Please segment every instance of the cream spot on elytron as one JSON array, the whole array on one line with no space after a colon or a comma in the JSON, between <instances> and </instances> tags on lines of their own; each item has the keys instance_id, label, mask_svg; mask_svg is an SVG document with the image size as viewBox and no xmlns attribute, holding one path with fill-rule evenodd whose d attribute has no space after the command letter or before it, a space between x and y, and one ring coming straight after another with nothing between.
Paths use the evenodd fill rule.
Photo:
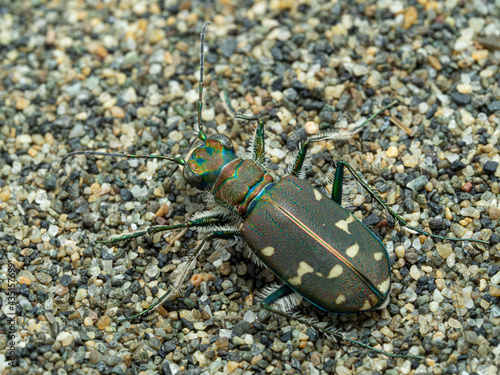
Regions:
<instances>
[{"instance_id":1,"label":"cream spot on elytron","mask_svg":"<svg viewBox=\"0 0 500 375\"><path fill-rule=\"evenodd\" d=\"M355 220L353 216L352 215L348 215L350 216L345 220L340 220L334 225L341 229L345 231L347 234L351 234L348 229L348 224L353 223Z\"/></svg>"},{"instance_id":2,"label":"cream spot on elytron","mask_svg":"<svg viewBox=\"0 0 500 375\"><path fill-rule=\"evenodd\" d=\"M378 252L374 253L374 256L375 260L379 261L380 260L382 259L383 255L383 253L381 252Z\"/></svg>"},{"instance_id":3,"label":"cream spot on elytron","mask_svg":"<svg viewBox=\"0 0 500 375\"><path fill-rule=\"evenodd\" d=\"M300 285L302 281L302 276L308 273L312 273L314 270L312 267L305 262L301 261L303 262L300 262L299 267L297 273L297 277L294 277L288 280L290 284L295 285Z\"/></svg>"},{"instance_id":4,"label":"cream spot on elytron","mask_svg":"<svg viewBox=\"0 0 500 375\"><path fill-rule=\"evenodd\" d=\"M263 249L262 250L262 254L269 257L273 255L275 250L273 247L269 246L268 246Z\"/></svg>"},{"instance_id":5,"label":"cream spot on elytron","mask_svg":"<svg viewBox=\"0 0 500 375\"><path fill-rule=\"evenodd\" d=\"M385 294L388 290L390 286L390 278L389 278L384 281L385 282L380 283L377 287L379 291Z\"/></svg>"},{"instance_id":6,"label":"cream spot on elytron","mask_svg":"<svg viewBox=\"0 0 500 375\"><path fill-rule=\"evenodd\" d=\"M343 269L341 265L335 265L330 271L329 276L328 274L327 278L333 278L337 277L341 275L343 271Z\"/></svg>"},{"instance_id":7,"label":"cream spot on elytron","mask_svg":"<svg viewBox=\"0 0 500 375\"><path fill-rule=\"evenodd\" d=\"M354 258L357 254L359 251L359 246L357 243L353 245L346 250L346 253L349 257Z\"/></svg>"},{"instance_id":8,"label":"cream spot on elytron","mask_svg":"<svg viewBox=\"0 0 500 375\"><path fill-rule=\"evenodd\" d=\"M339 305L346 301L346 297L342 294L340 295L339 295L335 301L335 303Z\"/></svg>"},{"instance_id":9,"label":"cream spot on elytron","mask_svg":"<svg viewBox=\"0 0 500 375\"><path fill-rule=\"evenodd\" d=\"M364 304L361 308L360 310L362 311L370 309L371 307L370 301L367 299Z\"/></svg>"},{"instance_id":10,"label":"cream spot on elytron","mask_svg":"<svg viewBox=\"0 0 500 375\"><path fill-rule=\"evenodd\" d=\"M313 189L316 200L319 201L322 199L322 195L318 190L314 189Z\"/></svg>"}]
</instances>

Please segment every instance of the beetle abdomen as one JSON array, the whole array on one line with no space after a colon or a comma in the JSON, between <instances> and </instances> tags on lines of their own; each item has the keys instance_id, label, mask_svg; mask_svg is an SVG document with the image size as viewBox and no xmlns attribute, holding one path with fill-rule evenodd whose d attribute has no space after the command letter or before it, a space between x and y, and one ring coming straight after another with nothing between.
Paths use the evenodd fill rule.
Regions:
<instances>
[{"instance_id":1,"label":"beetle abdomen","mask_svg":"<svg viewBox=\"0 0 500 375\"><path fill-rule=\"evenodd\" d=\"M351 214L332 200L326 197L306 182L293 176L288 176L265 191L247 217L241 229L242 236L256 255L277 275L293 289L318 307L330 312L339 313L351 313L376 309L385 303L388 297L390 289L390 266L387 251L379 239Z\"/></svg>"}]
</instances>

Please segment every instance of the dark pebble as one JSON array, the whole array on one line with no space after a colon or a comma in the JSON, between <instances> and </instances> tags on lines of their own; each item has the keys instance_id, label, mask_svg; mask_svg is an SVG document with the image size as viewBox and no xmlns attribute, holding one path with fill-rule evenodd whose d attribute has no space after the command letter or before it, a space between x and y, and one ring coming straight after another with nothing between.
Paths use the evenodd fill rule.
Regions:
<instances>
[{"instance_id":1,"label":"dark pebble","mask_svg":"<svg viewBox=\"0 0 500 375\"><path fill-rule=\"evenodd\" d=\"M349 103L350 99L350 96L346 94L342 94L342 95L339 100L337 106L337 110L342 111L344 111L347 107Z\"/></svg>"},{"instance_id":2,"label":"dark pebble","mask_svg":"<svg viewBox=\"0 0 500 375\"><path fill-rule=\"evenodd\" d=\"M497 265L492 265L487 268L487 272L490 277L495 275L499 270L500 272L500 267Z\"/></svg>"},{"instance_id":3,"label":"dark pebble","mask_svg":"<svg viewBox=\"0 0 500 375\"><path fill-rule=\"evenodd\" d=\"M331 374L329 373L333 374L334 373L334 369L336 364L335 363L332 359L327 359L329 360L326 360L323 366L323 369L326 373Z\"/></svg>"},{"instance_id":4,"label":"dark pebble","mask_svg":"<svg viewBox=\"0 0 500 375\"><path fill-rule=\"evenodd\" d=\"M123 375L125 374L119 365L116 365L111 371L112 374Z\"/></svg>"},{"instance_id":5,"label":"dark pebble","mask_svg":"<svg viewBox=\"0 0 500 375\"><path fill-rule=\"evenodd\" d=\"M450 364L452 365L448 366L444 372L444 374L454 374L458 373L458 369L456 365L454 364Z\"/></svg>"},{"instance_id":6,"label":"dark pebble","mask_svg":"<svg viewBox=\"0 0 500 375\"><path fill-rule=\"evenodd\" d=\"M286 342L292 339L292 332L291 330L286 332L280 337L280 341L285 342Z\"/></svg>"},{"instance_id":7,"label":"dark pebble","mask_svg":"<svg viewBox=\"0 0 500 375\"><path fill-rule=\"evenodd\" d=\"M65 287L69 286L69 285L71 282L71 276L70 276L66 274L60 278L60 283Z\"/></svg>"},{"instance_id":8,"label":"dark pebble","mask_svg":"<svg viewBox=\"0 0 500 375\"><path fill-rule=\"evenodd\" d=\"M123 201L128 202L126 201L131 201L133 199L133 195L132 194L129 190L123 188L121 189L120 190L120 196Z\"/></svg>"},{"instance_id":9,"label":"dark pebble","mask_svg":"<svg viewBox=\"0 0 500 375\"><path fill-rule=\"evenodd\" d=\"M305 334L309 337L309 341L314 342L316 342L318 337L316 330L315 330L311 328L307 328Z\"/></svg>"},{"instance_id":10,"label":"dark pebble","mask_svg":"<svg viewBox=\"0 0 500 375\"><path fill-rule=\"evenodd\" d=\"M222 55L227 58L229 58L236 52L237 48L237 42L235 38L233 37L226 37L222 42L220 46L221 48Z\"/></svg>"},{"instance_id":11,"label":"dark pebble","mask_svg":"<svg viewBox=\"0 0 500 375\"><path fill-rule=\"evenodd\" d=\"M296 369L297 370L301 370L301 366L299 361L295 358L292 358L291 363L292 367Z\"/></svg>"},{"instance_id":12,"label":"dark pebble","mask_svg":"<svg viewBox=\"0 0 500 375\"><path fill-rule=\"evenodd\" d=\"M380 222L380 218L375 214L373 213L368 216L362 221L364 225L368 226L377 224Z\"/></svg>"},{"instance_id":13,"label":"dark pebble","mask_svg":"<svg viewBox=\"0 0 500 375\"><path fill-rule=\"evenodd\" d=\"M316 101L308 99L306 99L302 104L305 110L320 110L324 107L325 103L321 101Z\"/></svg>"},{"instance_id":14,"label":"dark pebble","mask_svg":"<svg viewBox=\"0 0 500 375\"><path fill-rule=\"evenodd\" d=\"M489 240L491 245L494 245L499 243L500 241L500 237L495 233L493 233L490 238Z\"/></svg>"},{"instance_id":15,"label":"dark pebble","mask_svg":"<svg viewBox=\"0 0 500 375\"><path fill-rule=\"evenodd\" d=\"M290 100L285 96L283 99L283 103L286 109L288 109L292 114L297 108L297 104L296 104Z\"/></svg>"},{"instance_id":16,"label":"dark pebble","mask_svg":"<svg viewBox=\"0 0 500 375\"><path fill-rule=\"evenodd\" d=\"M319 114L320 121L325 122L331 124L335 123L334 122L333 116L333 112L324 110Z\"/></svg>"},{"instance_id":17,"label":"dark pebble","mask_svg":"<svg viewBox=\"0 0 500 375\"><path fill-rule=\"evenodd\" d=\"M172 341L169 341L164 343L162 348L166 353L170 353L176 350L177 345L176 343Z\"/></svg>"},{"instance_id":18,"label":"dark pebble","mask_svg":"<svg viewBox=\"0 0 500 375\"><path fill-rule=\"evenodd\" d=\"M291 151L295 151L298 148L299 144L307 139L308 135L304 128L300 127L289 134L287 140L287 149Z\"/></svg>"},{"instance_id":19,"label":"dark pebble","mask_svg":"<svg viewBox=\"0 0 500 375\"><path fill-rule=\"evenodd\" d=\"M491 161L487 161L483 166L483 171L487 174L494 174L496 171L498 166L498 162Z\"/></svg>"},{"instance_id":20,"label":"dark pebble","mask_svg":"<svg viewBox=\"0 0 500 375\"><path fill-rule=\"evenodd\" d=\"M244 334L248 332L252 327L253 326L249 323L245 321L241 321L237 323L236 323L233 329L233 335L236 336L240 337Z\"/></svg>"},{"instance_id":21,"label":"dark pebble","mask_svg":"<svg viewBox=\"0 0 500 375\"><path fill-rule=\"evenodd\" d=\"M47 191L52 191L56 189L57 179L56 173L50 172L45 176L44 183L44 189Z\"/></svg>"},{"instance_id":22,"label":"dark pebble","mask_svg":"<svg viewBox=\"0 0 500 375\"><path fill-rule=\"evenodd\" d=\"M443 230L447 229L447 227L446 222L442 219L431 219L429 222L429 227L433 230Z\"/></svg>"},{"instance_id":23,"label":"dark pebble","mask_svg":"<svg viewBox=\"0 0 500 375\"><path fill-rule=\"evenodd\" d=\"M405 198L405 199L403 203L403 207L407 213L413 213L415 207L414 206L414 202L410 199L412 198Z\"/></svg>"},{"instance_id":24,"label":"dark pebble","mask_svg":"<svg viewBox=\"0 0 500 375\"><path fill-rule=\"evenodd\" d=\"M373 104L371 99L367 99L362 105L360 109L360 111L362 115L368 115L372 113Z\"/></svg>"},{"instance_id":25,"label":"dark pebble","mask_svg":"<svg viewBox=\"0 0 500 375\"><path fill-rule=\"evenodd\" d=\"M193 324L184 318L181 317L180 319L184 326L185 327L189 329L190 330L194 330L194 328Z\"/></svg>"},{"instance_id":26,"label":"dark pebble","mask_svg":"<svg viewBox=\"0 0 500 375\"><path fill-rule=\"evenodd\" d=\"M303 83L296 79L293 79L292 82L292 87L297 90L301 91L306 89L306 87Z\"/></svg>"},{"instance_id":27,"label":"dark pebble","mask_svg":"<svg viewBox=\"0 0 500 375\"><path fill-rule=\"evenodd\" d=\"M298 93L295 89L291 87L292 88L287 88L283 93L285 98L293 102L294 102L299 98L299 94Z\"/></svg>"},{"instance_id":28,"label":"dark pebble","mask_svg":"<svg viewBox=\"0 0 500 375\"><path fill-rule=\"evenodd\" d=\"M454 102L459 105L466 105L470 103L471 103L471 96L466 94L462 94L457 92L455 92L451 94L451 97Z\"/></svg>"},{"instance_id":29,"label":"dark pebble","mask_svg":"<svg viewBox=\"0 0 500 375\"><path fill-rule=\"evenodd\" d=\"M236 362L240 362L242 361L242 357L239 353L233 352L228 352L226 356L227 360Z\"/></svg>"},{"instance_id":30,"label":"dark pebble","mask_svg":"<svg viewBox=\"0 0 500 375\"><path fill-rule=\"evenodd\" d=\"M280 61L284 60L283 59L283 55L282 51L279 47L275 46L271 49L271 53L274 59Z\"/></svg>"},{"instance_id":31,"label":"dark pebble","mask_svg":"<svg viewBox=\"0 0 500 375\"><path fill-rule=\"evenodd\" d=\"M49 295L46 293L42 291L38 291L37 294L37 298L39 302L44 302L48 299Z\"/></svg>"},{"instance_id":32,"label":"dark pebble","mask_svg":"<svg viewBox=\"0 0 500 375\"><path fill-rule=\"evenodd\" d=\"M168 360L164 360L163 364L162 362L162 366L163 374L166 375L173 375L172 370L171 372L170 363L169 364Z\"/></svg>"},{"instance_id":33,"label":"dark pebble","mask_svg":"<svg viewBox=\"0 0 500 375\"><path fill-rule=\"evenodd\" d=\"M434 115L438 108L438 106L436 103L432 105L431 106L428 110L426 114L426 118L429 119L431 119Z\"/></svg>"},{"instance_id":34,"label":"dark pebble","mask_svg":"<svg viewBox=\"0 0 500 375\"><path fill-rule=\"evenodd\" d=\"M283 77L279 77L273 81L271 85L272 90L275 91L283 91Z\"/></svg>"},{"instance_id":35,"label":"dark pebble","mask_svg":"<svg viewBox=\"0 0 500 375\"><path fill-rule=\"evenodd\" d=\"M456 172L464 168L465 168L466 165L460 161L458 160L456 160L452 162L450 168L452 171Z\"/></svg>"},{"instance_id":36,"label":"dark pebble","mask_svg":"<svg viewBox=\"0 0 500 375\"><path fill-rule=\"evenodd\" d=\"M499 111L500 111L500 101L493 101L487 105L488 110L492 112Z\"/></svg>"}]
</instances>

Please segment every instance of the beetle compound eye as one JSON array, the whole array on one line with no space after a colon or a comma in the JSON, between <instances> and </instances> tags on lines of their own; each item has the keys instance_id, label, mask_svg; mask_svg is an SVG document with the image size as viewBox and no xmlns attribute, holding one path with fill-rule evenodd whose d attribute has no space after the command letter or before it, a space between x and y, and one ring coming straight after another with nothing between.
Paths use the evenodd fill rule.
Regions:
<instances>
[{"instance_id":1,"label":"beetle compound eye","mask_svg":"<svg viewBox=\"0 0 500 375\"><path fill-rule=\"evenodd\" d=\"M228 137L223 134L217 134L215 135L210 137L210 139L213 139L218 141L222 144L225 149L229 150L233 150L234 148L234 147L231 141Z\"/></svg>"},{"instance_id":2,"label":"beetle compound eye","mask_svg":"<svg viewBox=\"0 0 500 375\"><path fill-rule=\"evenodd\" d=\"M184 176L186 180L190 185L199 189L203 189L203 185L204 185L203 179L201 175L194 172L189 165L186 165L184 169Z\"/></svg>"}]
</instances>

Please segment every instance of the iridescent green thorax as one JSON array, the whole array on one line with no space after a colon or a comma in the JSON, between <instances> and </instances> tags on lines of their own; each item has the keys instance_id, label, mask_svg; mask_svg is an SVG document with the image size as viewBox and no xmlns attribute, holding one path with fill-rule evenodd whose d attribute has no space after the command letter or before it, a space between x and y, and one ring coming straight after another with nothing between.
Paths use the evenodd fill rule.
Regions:
<instances>
[{"instance_id":1,"label":"iridescent green thorax","mask_svg":"<svg viewBox=\"0 0 500 375\"><path fill-rule=\"evenodd\" d=\"M254 161L250 160L236 159L226 166L223 170L213 188L212 192L217 202L232 209L241 216L245 217L250 204L254 198L256 198L265 186L273 182L273 178L267 173L263 167Z\"/></svg>"},{"instance_id":2,"label":"iridescent green thorax","mask_svg":"<svg viewBox=\"0 0 500 375\"><path fill-rule=\"evenodd\" d=\"M225 147L218 139L207 139L202 146L196 148L192 153L185 167L191 170L193 175L199 176L201 184L197 183L193 183L188 177L188 182L194 186L201 189L211 188L217 179L224 167L233 160L237 158L232 147Z\"/></svg>"}]
</instances>

